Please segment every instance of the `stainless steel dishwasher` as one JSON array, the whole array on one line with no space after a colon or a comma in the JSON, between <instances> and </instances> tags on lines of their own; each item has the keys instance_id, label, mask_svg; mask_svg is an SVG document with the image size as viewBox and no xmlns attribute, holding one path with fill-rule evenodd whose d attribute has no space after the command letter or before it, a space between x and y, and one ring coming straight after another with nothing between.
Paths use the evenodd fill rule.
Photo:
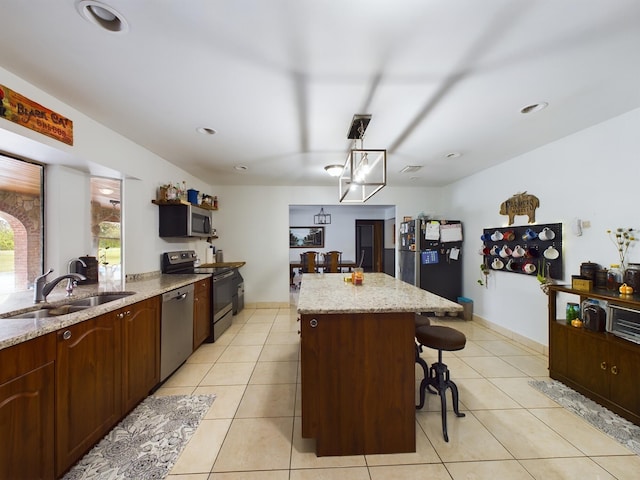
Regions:
<instances>
[{"instance_id":1,"label":"stainless steel dishwasher","mask_svg":"<svg viewBox=\"0 0 640 480\"><path fill-rule=\"evenodd\" d=\"M189 356L193 350L193 320L194 298L194 285L190 284L163 294L161 322L161 355L160 380L163 381L173 373Z\"/></svg>"}]
</instances>

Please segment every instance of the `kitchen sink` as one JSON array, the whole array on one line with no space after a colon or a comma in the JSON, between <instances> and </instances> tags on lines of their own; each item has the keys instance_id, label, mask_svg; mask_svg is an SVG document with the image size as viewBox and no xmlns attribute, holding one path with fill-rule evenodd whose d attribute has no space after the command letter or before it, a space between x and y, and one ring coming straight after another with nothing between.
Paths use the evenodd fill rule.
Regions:
<instances>
[{"instance_id":1,"label":"kitchen sink","mask_svg":"<svg viewBox=\"0 0 640 480\"><path fill-rule=\"evenodd\" d=\"M62 306L58 306L54 308L40 308L42 309L22 313L8 317L4 317L7 319L36 319L49 318L73 313L87 309L88 307L69 305L64 305Z\"/></svg>"},{"instance_id":2,"label":"kitchen sink","mask_svg":"<svg viewBox=\"0 0 640 480\"><path fill-rule=\"evenodd\" d=\"M8 319L38 319L49 318L73 313L85 310L91 307L97 306L124 298L134 294L136 292L114 292L110 293L102 293L91 296L70 301L61 305L46 305L39 309L18 314L4 318Z\"/></svg>"},{"instance_id":3,"label":"kitchen sink","mask_svg":"<svg viewBox=\"0 0 640 480\"><path fill-rule=\"evenodd\" d=\"M114 292L112 293L101 293L96 295L75 300L71 301L66 304L67 305L86 308L101 305L106 303L124 298L134 294L136 292Z\"/></svg>"}]
</instances>

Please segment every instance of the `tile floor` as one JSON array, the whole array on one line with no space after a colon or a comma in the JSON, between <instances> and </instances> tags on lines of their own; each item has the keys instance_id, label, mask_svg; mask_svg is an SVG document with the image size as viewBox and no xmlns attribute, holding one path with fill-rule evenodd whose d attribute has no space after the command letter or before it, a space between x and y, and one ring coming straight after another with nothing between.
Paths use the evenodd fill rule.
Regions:
<instances>
[{"instance_id":1,"label":"tile floor","mask_svg":"<svg viewBox=\"0 0 640 480\"><path fill-rule=\"evenodd\" d=\"M424 409L416 413L417 452L405 454L334 457L315 457L314 440L302 439L300 428L299 338L295 309L246 309L235 316L232 327L215 343L202 345L156 394L215 393L217 398L171 472L169 480L332 480L493 479L640 479L640 458L528 385L529 379L547 379L547 359L478 324L444 317L439 323L450 325L464 332L467 337L466 349L457 352L445 353L444 357L460 390L461 409L467 417L457 419L451 411L448 417L450 443L443 441L438 396L428 394ZM423 355L429 364L436 360L436 351L425 349ZM421 370L416 365L416 381L419 385Z\"/></svg>"}]
</instances>

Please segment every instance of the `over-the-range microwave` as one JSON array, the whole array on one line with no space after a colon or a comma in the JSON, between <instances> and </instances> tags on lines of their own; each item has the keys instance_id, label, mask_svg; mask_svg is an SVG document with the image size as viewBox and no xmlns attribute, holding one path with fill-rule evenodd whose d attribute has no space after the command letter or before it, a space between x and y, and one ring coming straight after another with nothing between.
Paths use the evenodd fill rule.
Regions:
<instances>
[{"instance_id":1,"label":"over-the-range microwave","mask_svg":"<svg viewBox=\"0 0 640 480\"><path fill-rule=\"evenodd\" d=\"M212 211L192 205L178 204L160 205L159 216L159 237L211 237L213 221Z\"/></svg>"}]
</instances>

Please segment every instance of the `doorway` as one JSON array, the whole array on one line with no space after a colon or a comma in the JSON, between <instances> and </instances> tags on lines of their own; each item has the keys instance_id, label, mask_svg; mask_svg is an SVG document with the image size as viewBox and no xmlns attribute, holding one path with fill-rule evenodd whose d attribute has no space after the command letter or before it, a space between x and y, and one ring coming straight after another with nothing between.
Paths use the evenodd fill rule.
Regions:
<instances>
[{"instance_id":1,"label":"doorway","mask_svg":"<svg viewBox=\"0 0 640 480\"><path fill-rule=\"evenodd\" d=\"M363 256L362 265L365 272L384 272L384 220L356 220L355 231L356 237L355 241L356 247L356 260L358 263Z\"/></svg>"}]
</instances>

